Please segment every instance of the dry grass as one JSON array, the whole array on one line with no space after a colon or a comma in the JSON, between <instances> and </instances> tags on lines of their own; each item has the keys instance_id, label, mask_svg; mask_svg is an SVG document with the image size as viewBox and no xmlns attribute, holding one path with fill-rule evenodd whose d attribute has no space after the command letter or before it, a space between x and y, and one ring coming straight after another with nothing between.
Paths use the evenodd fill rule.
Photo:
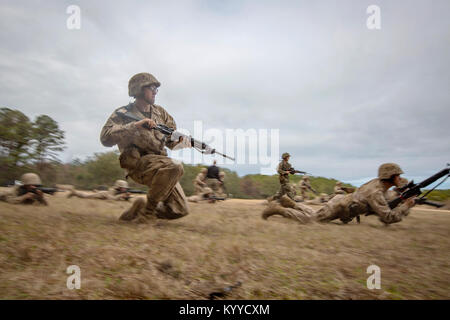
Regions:
<instances>
[{"instance_id":1,"label":"dry grass","mask_svg":"<svg viewBox=\"0 0 450 320\"><path fill-rule=\"evenodd\" d=\"M403 222L385 228L375 217L363 217L361 225L319 224L302 225L280 217L271 217L267 222L259 218L264 207L261 200L231 200L213 205L205 203L191 204L191 214L181 220L161 221L148 225L136 225L116 221L119 216L130 203L71 198L65 199L63 193L49 198L50 207L15 206L0 202L0 299L206 299L211 292L239 281L243 284L226 297L232 299L450 299L449 239L450 215L448 211L428 211L417 209ZM366 267L375 263L381 268L382 290L367 290L366 285ZM73 264L81 267L81 290L66 289L66 267Z\"/></svg>"}]
</instances>

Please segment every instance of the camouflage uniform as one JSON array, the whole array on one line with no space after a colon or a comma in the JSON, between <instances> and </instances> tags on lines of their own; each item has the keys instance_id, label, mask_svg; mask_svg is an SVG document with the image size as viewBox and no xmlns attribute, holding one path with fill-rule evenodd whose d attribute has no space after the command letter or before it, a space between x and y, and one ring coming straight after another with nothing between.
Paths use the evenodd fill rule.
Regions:
<instances>
[{"instance_id":1,"label":"camouflage uniform","mask_svg":"<svg viewBox=\"0 0 450 320\"><path fill-rule=\"evenodd\" d=\"M316 199L310 200L305 201L305 204L318 205L324 204L330 200L330 196L325 193L321 193L320 196L315 198Z\"/></svg>"},{"instance_id":2,"label":"camouflage uniform","mask_svg":"<svg viewBox=\"0 0 450 320\"><path fill-rule=\"evenodd\" d=\"M323 222L331 221L338 218L346 222L359 215L370 213L377 214L382 222L389 224L401 221L403 217L408 215L410 209L404 202L392 210L388 205L388 201L392 195L383 185L380 179L376 178L368 182L359 188L353 193L345 195L337 195L332 199L323 207L316 212L316 220Z\"/></svg>"},{"instance_id":3,"label":"camouflage uniform","mask_svg":"<svg viewBox=\"0 0 450 320\"><path fill-rule=\"evenodd\" d=\"M0 191L0 201L3 201L12 204L46 204L45 200L41 199L38 199L38 196L36 195L29 199L25 192L22 190L22 186L13 186L15 187L11 187L6 190L2 191Z\"/></svg>"},{"instance_id":4,"label":"camouflage uniform","mask_svg":"<svg viewBox=\"0 0 450 320\"><path fill-rule=\"evenodd\" d=\"M334 188L334 193L335 195L340 194L344 194L344 195L346 194L345 190L342 189L342 183L338 182L337 182Z\"/></svg>"},{"instance_id":5,"label":"camouflage uniform","mask_svg":"<svg viewBox=\"0 0 450 320\"><path fill-rule=\"evenodd\" d=\"M217 196L219 192L220 185L220 181L214 178L207 178L206 181L207 186L212 189L215 195Z\"/></svg>"},{"instance_id":6,"label":"camouflage uniform","mask_svg":"<svg viewBox=\"0 0 450 320\"><path fill-rule=\"evenodd\" d=\"M205 174L206 168L205 168L199 173L198 173L194 181L193 181L195 192L195 194L201 194L206 186L206 172Z\"/></svg>"},{"instance_id":7,"label":"camouflage uniform","mask_svg":"<svg viewBox=\"0 0 450 320\"><path fill-rule=\"evenodd\" d=\"M307 198L307 193L308 189L311 190L312 188L310 184L309 178L307 176L303 176L302 180L298 183L298 187L300 190L302 198L305 201Z\"/></svg>"},{"instance_id":8,"label":"camouflage uniform","mask_svg":"<svg viewBox=\"0 0 450 320\"><path fill-rule=\"evenodd\" d=\"M314 214L314 210L307 206L300 203L296 202L286 195L283 195L279 201L274 201L269 203L268 207L264 210L262 214L262 218L266 220L273 215L280 215L286 218L295 220L303 224L305 224L313 220Z\"/></svg>"},{"instance_id":9,"label":"camouflage uniform","mask_svg":"<svg viewBox=\"0 0 450 320\"><path fill-rule=\"evenodd\" d=\"M114 185L115 186L106 191L99 191L92 193L83 192L76 190L72 188L68 191L70 191L68 198L75 196L81 198L93 199L108 200L123 200L128 201L131 195L127 192L120 192L120 188L124 188L122 189L125 190L129 187L127 182L123 180L117 180Z\"/></svg>"},{"instance_id":10,"label":"camouflage uniform","mask_svg":"<svg viewBox=\"0 0 450 320\"><path fill-rule=\"evenodd\" d=\"M284 171L288 171L293 168L292 167L290 163L284 159L286 154L283 154L283 159L279 164L277 170L277 171L279 175L280 189L279 190L275 195L271 197L271 200L275 200L279 199L284 195L286 194L289 198L294 199L295 195L295 191L289 182L289 174L285 174Z\"/></svg>"},{"instance_id":11,"label":"camouflage uniform","mask_svg":"<svg viewBox=\"0 0 450 320\"><path fill-rule=\"evenodd\" d=\"M27 173L21 176L21 182L25 185L19 185L12 187L0 192L0 200L12 204L39 204L48 205L48 204L43 195L41 196L37 194L31 192L26 189L27 185L34 186L40 186L41 182L40 178L37 174L31 173Z\"/></svg>"},{"instance_id":12,"label":"camouflage uniform","mask_svg":"<svg viewBox=\"0 0 450 320\"><path fill-rule=\"evenodd\" d=\"M118 193L118 192L115 188L111 188L107 191L100 191L92 193L84 192L73 189L69 191L72 192L67 196L70 197L74 196L76 197L88 199L112 200L128 200L131 196L127 193Z\"/></svg>"},{"instance_id":13,"label":"camouflage uniform","mask_svg":"<svg viewBox=\"0 0 450 320\"><path fill-rule=\"evenodd\" d=\"M367 213L378 215L380 220L386 224L396 223L409 214L410 208L406 203L402 203L392 210L387 203L397 196L383 186L381 179L390 178L385 176L380 172L383 166L388 166L388 172L392 171L396 174L403 173L397 165L393 164L383 164L379 170L379 177L368 182L359 188L353 193L344 195L340 194L335 196L322 207L311 214L312 209L306 206L293 206L285 201L284 207L293 207L297 212L288 212L285 210L280 210L283 212L265 213L269 216L273 214L280 214L286 217L295 219L303 223L308 221L303 217L306 215L312 219L320 222L328 222L336 219L340 219L345 223L349 221L353 218ZM396 170L389 170L391 165L397 166Z\"/></svg>"},{"instance_id":14,"label":"camouflage uniform","mask_svg":"<svg viewBox=\"0 0 450 320\"><path fill-rule=\"evenodd\" d=\"M225 180L225 172L221 171L220 173L219 171L219 176L221 180L221 184L219 184L218 190L216 194L216 196L222 198L226 198L227 196L225 189L224 182L225 184L224 178Z\"/></svg>"},{"instance_id":15,"label":"camouflage uniform","mask_svg":"<svg viewBox=\"0 0 450 320\"><path fill-rule=\"evenodd\" d=\"M209 187L205 187L207 188L204 188L202 193L188 197L187 200L190 202L197 202L207 200L212 196L213 196L213 192Z\"/></svg>"},{"instance_id":16,"label":"camouflage uniform","mask_svg":"<svg viewBox=\"0 0 450 320\"><path fill-rule=\"evenodd\" d=\"M150 130L138 127L132 122L121 117L119 113L129 112L140 118L149 118L154 120L157 124L161 124L175 130L176 126L174 119L167 112L164 108L155 104L151 105L150 113L142 113L135 104L130 104L115 110L104 126L101 133L101 141L104 146L111 147L117 144L121 154L119 158L121 167L125 169L133 180L149 187L145 208L142 208L142 202L137 200L132 208L139 210L139 215L146 217L155 216L166 219L175 219L180 218L188 214L188 209L185 195L179 182L184 172L182 164L168 157L165 147L172 149L179 143L171 141L162 133L157 130ZM139 91L141 86L152 84L159 86L159 82L149 74L137 74L130 79L129 88L130 96L136 96L133 92L133 80L138 81L143 78L144 83L140 83Z\"/></svg>"}]
</instances>

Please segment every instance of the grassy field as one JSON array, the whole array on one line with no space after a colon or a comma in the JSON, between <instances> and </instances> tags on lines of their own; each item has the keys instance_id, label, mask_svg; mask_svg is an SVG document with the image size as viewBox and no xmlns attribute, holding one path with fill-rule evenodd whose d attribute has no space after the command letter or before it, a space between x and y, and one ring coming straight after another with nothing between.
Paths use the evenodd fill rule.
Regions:
<instances>
[{"instance_id":1,"label":"grassy field","mask_svg":"<svg viewBox=\"0 0 450 320\"><path fill-rule=\"evenodd\" d=\"M260 219L264 206L262 200L229 200L216 204L190 204L191 212L186 218L170 221L159 221L146 225L123 223L116 220L130 203L72 198L66 199L63 193L49 198L50 207L23 206L0 203L0 299L207 299L210 293L239 281L243 284L225 297L231 299L450 299L450 211L416 208L403 222L386 227L373 216L362 218L361 226L353 222L347 225L335 223L302 225L280 217L272 217L267 221ZM367 267L374 264L381 268L381 290L370 290L366 288ZM81 269L81 290L69 290L66 286L68 265L78 265Z\"/></svg>"}]
</instances>

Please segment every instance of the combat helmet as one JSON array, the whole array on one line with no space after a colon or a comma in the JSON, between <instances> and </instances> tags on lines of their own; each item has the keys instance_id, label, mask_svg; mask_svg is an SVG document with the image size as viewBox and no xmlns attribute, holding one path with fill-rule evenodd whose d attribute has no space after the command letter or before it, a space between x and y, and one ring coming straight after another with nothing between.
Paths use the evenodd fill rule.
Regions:
<instances>
[{"instance_id":1,"label":"combat helmet","mask_svg":"<svg viewBox=\"0 0 450 320\"><path fill-rule=\"evenodd\" d=\"M152 74L148 73L138 73L133 76L129 81L128 85L129 95L131 97L137 97L140 93L143 87L152 85L156 85L157 88L161 85L160 83Z\"/></svg>"},{"instance_id":2,"label":"combat helmet","mask_svg":"<svg viewBox=\"0 0 450 320\"><path fill-rule=\"evenodd\" d=\"M207 168L202 168L200 172L203 174L207 174L208 170Z\"/></svg>"},{"instance_id":3,"label":"combat helmet","mask_svg":"<svg viewBox=\"0 0 450 320\"><path fill-rule=\"evenodd\" d=\"M302 180L309 180L309 176L308 175L304 175L302 178Z\"/></svg>"},{"instance_id":4,"label":"combat helmet","mask_svg":"<svg viewBox=\"0 0 450 320\"><path fill-rule=\"evenodd\" d=\"M389 179L394 175L399 174L397 175L403 174L403 172L399 165L394 163L385 163L380 166L378 170L378 178L381 179Z\"/></svg>"},{"instance_id":5,"label":"combat helmet","mask_svg":"<svg viewBox=\"0 0 450 320\"><path fill-rule=\"evenodd\" d=\"M129 188L128 182L124 180L116 180L114 184L114 188L127 188L125 189Z\"/></svg>"},{"instance_id":6,"label":"combat helmet","mask_svg":"<svg viewBox=\"0 0 450 320\"><path fill-rule=\"evenodd\" d=\"M219 173L219 177L225 177L225 172L224 171L220 171Z\"/></svg>"},{"instance_id":7,"label":"combat helmet","mask_svg":"<svg viewBox=\"0 0 450 320\"><path fill-rule=\"evenodd\" d=\"M26 173L21 176L21 182L25 185L34 185L38 186L42 184L41 181L40 177L37 174L33 173Z\"/></svg>"},{"instance_id":8,"label":"combat helmet","mask_svg":"<svg viewBox=\"0 0 450 320\"><path fill-rule=\"evenodd\" d=\"M290 157L290 154L288 153L283 153L282 155L282 159L285 159L286 157Z\"/></svg>"},{"instance_id":9,"label":"combat helmet","mask_svg":"<svg viewBox=\"0 0 450 320\"><path fill-rule=\"evenodd\" d=\"M336 182L336 186L342 186L342 182L338 181Z\"/></svg>"}]
</instances>

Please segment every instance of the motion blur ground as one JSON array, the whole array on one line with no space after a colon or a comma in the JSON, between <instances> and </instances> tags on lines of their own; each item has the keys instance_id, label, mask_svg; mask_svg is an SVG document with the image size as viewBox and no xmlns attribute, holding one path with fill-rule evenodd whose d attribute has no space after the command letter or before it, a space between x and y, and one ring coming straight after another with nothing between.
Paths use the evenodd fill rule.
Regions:
<instances>
[{"instance_id":1,"label":"motion blur ground","mask_svg":"<svg viewBox=\"0 0 450 320\"><path fill-rule=\"evenodd\" d=\"M299 225L281 217L271 217L269 222L261 219L261 212L264 207L262 200L244 200L232 199L212 205L205 203L189 203L191 214L180 220L161 220L144 225L131 224L118 221L118 217L130 205L124 202L93 200L88 201L76 198L67 199L63 192L48 198L49 207L32 207L0 203L0 299L207 299L210 292L239 282L243 284L231 292L226 299L450 299L450 240L447 235L450 225L450 211L430 209L424 206L416 206L402 223L385 227L375 216L363 217L360 226L353 222L346 225L339 223ZM68 290L66 268L71 265L79 265L81 272L81 289ZM371 264L381 268L381 290L369 290L365 284L369 275L366 271Z\"/></svg>"}]
</instances>

